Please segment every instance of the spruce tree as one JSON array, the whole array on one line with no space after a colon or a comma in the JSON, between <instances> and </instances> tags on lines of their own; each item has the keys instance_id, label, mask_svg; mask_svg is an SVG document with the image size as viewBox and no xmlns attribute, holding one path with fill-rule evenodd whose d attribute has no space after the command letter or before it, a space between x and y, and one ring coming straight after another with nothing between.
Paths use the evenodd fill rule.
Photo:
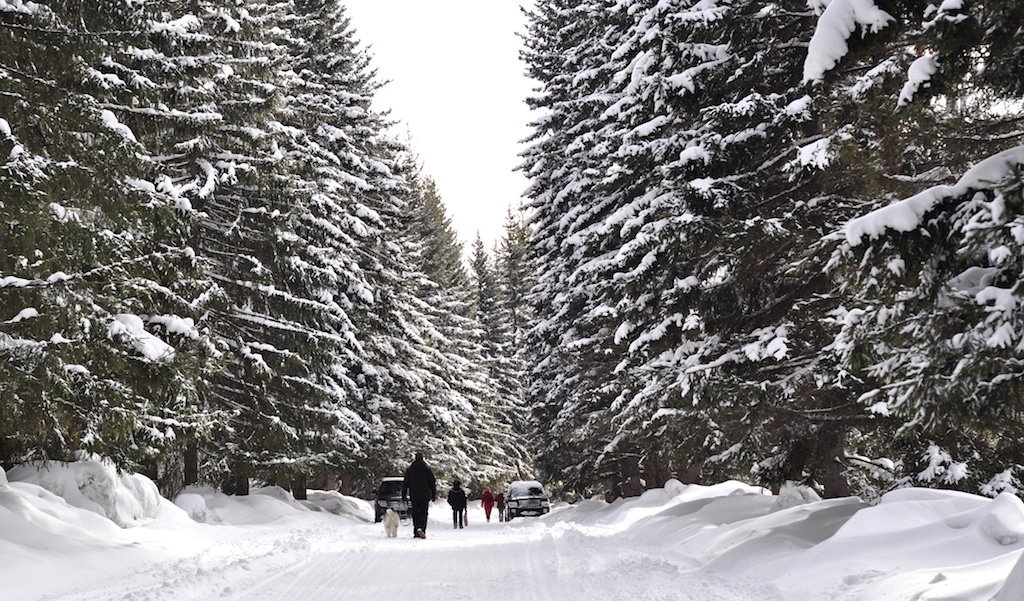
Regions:
<instances>
[{"instance_id":1,"label":"spruce tree","mask_svg":"<svg viewBox=\"0 0 1024 601\"><path fill-rule=\"evenodd\" d=\"M495 258L495 269L500 291L500 302L508 316L511 342L518 355L521 350L526 333L532 318L529 308L528 296L533 285L533 277L528 258L529 248L529 231L521 219L510 210L507 214L503 236L499 240Z\"/></svg>"},{"instance_id":2,"label":"spruce tree","mask_svg":"<svg viewBox=\"0 0 1024 601\"><path fill-rule=\"evenodd\" d=\"M538 317L529 346L537 358L533 401L543 422L557 424L546 446L572 449L546 465L554 474L568 474L578 489L602 484L614 494L636 491L642 479L660 479L672 472L714 477L746 476L751 464L759 481L776 485L790 478L823 484L828 494L846 494L847 443L863 430L885 431L890 425L856 401L867 387L843 368L832 353L833 333L844 296L836 273L823 274L837 231L860 207L877 182L870 169L892 170L892 154L873 151L900 144L901 133L931 134L917 115L903 113L885 123L874 105L891 83L873 89L853 72L814 71L818 13L757 2L649 2L640 0L611 6L547 3L533 14L538 41L526 56L544 87L536 105L548 108L524 169L535 179L531 190L538 283L534 296ZM918 34L911 27L887 28L889 15L869 10L853 21L866 32L909 42ZM890 71L872 68L898 45L875 48L852 42L848 60L877 78ZM593 17L574 38L567 14ZM548 146L566 149L568 166L546 153ZM851 7L841 0L830 7L831 14Z\"/></svg>"},{"instance_id":3,"label":"spruce tree","mask_svg":"<svg viewBox=\"0 0 1024 601\"><path fill-rule=\"evenodd\" d=\"M213 379L213 405L234 414L228 431L208 448L210 476L231 480L229 490L246 493L249 476L284 484L295 481L301 496L305 477L340 460L339 445L357 446L361 427L347 407L356 387L335 366L350 361L355 346L346 314L332 296L336 285L319 249L327 245L308 182L295 175L309 160L294 149L303 124L285 95L296 82L283 77L290 66L303 60L302 32L289 29L301 16L289 2L274 5L200 2L185 6L175 3L154 3L150 32L153 49L130 51L118 67L139 80L149 81L159 94L152 104L118 107L125 119L139 124L140 137L167 175L160 186L177 198L179 210L189 218L191 241L210 283L194 295L194 304L205 312L211 328L227 351L225 369ZM289 127L284 121L295 116L298 121Z\"/></svg>"},{"instance_id":4,"label":"spruce tree","mask_svg":"<svg viewBox=\"0 0 1024 601\"><path fill-rule=\"evenodd\" d=\"M520 441L515 437L502 406L503 400L489 368L487 340L480 323L472 314L474 306L479 306L481 299L473 295L461 258L461 246L457 242L442 201L429 179L417 179L412 189L406 242L412 250L413 263L421 274L411 288L426 318L419 337L431 359L429 366L433 384L426 389L427 420L421 424L420 438L433 450L437 463L444 472L471 482L490 485L523 472L527 455Z\"/></svg>"},{"instance_id":5,"label":"spruce tree","mask_svg":"<svg viewBox=\"0 0 1024 601\"><path fill-rule=\"evenodd\" d=\"M526 431L523 379L524 375L515 344L515 327L506 289L492 264L492 260L478 234L474 243L470 260L470 278L472 286L472 318L476 324L481 351L481 358L493 387L485 399L487 405L482 408L483 420L492 441L487 452L503 478L526 477L530 467L528 450L515 434Z\"/></svg>"},{"instance_id":6,"label":"spruce tree","mask_svg":"<svg viewBox=\"0 0 1024 601\"><path fill-rule=\"evenodd\" d=\"M865 205L864 215L850 222L836 251L835 268L847 278L849 300L836 342L844 368L870 385L860 401L874 412L894 416L902 425L891 451L899 481L955 487L991 495L1017 486L1020 416L1019 262L1016 257L1021 168L1024 152L1010 140L1018 140L1019 109L1008 108L1020 99L1019 60L1024 37L1005 28L1003 18L1020 13L1016 4L996 1L944 6L901 15L917 44L930 50L920 56L897 55L890 59L901 66L888 82L881 74L875 83L912 123L935 123L934 131L889 126L879 139L893 142L901 162Z\"/></svg>"},{"instance_id":7,"label":"spruce tree","mask_svg":"<svg viewBox=\"0 0 1024 601\"><path fill-rule=\"evenodd\" d=\"M542 114L533 124L535 131L524 154L523 172L533 179L524 202L531 230L530 258L537 280L529 301L536 316L528 335L526 360L530 370L527 396L538 444L535 457L539 468L551 482L588 485L596 482L592 458L605 440L593 429L610 402L607 394L594 390L610 376L603 350L593 348L578 332L588 319L588 291L582 279L588 275L577 270L589 252L598 252L583 245L587 241L575 235L581 227L600 221L607 206L590 194L600 177L600 159L606 151L596 140L597 118L615 101L605 88L613 73L609 67L611 48L601 44L600 36L613 37L622 31L611 20L622 13L607 10L603 2L556 1L541 3L530 13L524 55L529 75L542 84L538 94L527 102Z\"/></svg>"},{"instance_id":8,"label":"spruce tree","mask_svg":"<svg viewBox=\"0 0 1024 601\"><path fill-rule=\"evenodd\" d=\"M463 288L468 284L463 259L463 248L457 237L433 179L418 172L412 184L417 194L413 205L415 213L413 232L423 246L420 256L421 270L444 290Z\"/></svg>"},{"instance_id":9,"label":"spruce tree","mask_svg":"<svg viewBox=\"0 0 1024 601\"><path fill-rule=\"evenodd\" d=\"M101 2L90 4L6 4L0 12L0 207L6 229L0 240L0 306L6 310L0 332L3 450L2 461L34 459L72 459L79 450L106 456L121 467L153 473L153 461L192 440L206 438L225 418L205 405L205 381L220 354L189 292L203 281L193 249L188 245L173 196L159 187L160 173L117 108L139 98L152 98L148 82L111 74L108 67L142 38L147 21L143 8L122 3ZM181 482L160 480L168 493Z\"/></svg>"}]
</instances>

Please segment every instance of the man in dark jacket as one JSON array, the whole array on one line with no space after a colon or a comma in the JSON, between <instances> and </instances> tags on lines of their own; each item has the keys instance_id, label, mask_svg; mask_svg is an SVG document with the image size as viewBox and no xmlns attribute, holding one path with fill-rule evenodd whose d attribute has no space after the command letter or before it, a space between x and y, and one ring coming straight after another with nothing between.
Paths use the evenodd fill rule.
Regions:
<instances>
[{"instance_id":1,"label":"man in dark jacket","mask_svg":"<svg viewBox=\"0 0 1024 601\"><path fill-rule=\"evenodd\" d=\"M450 491L449 490L447 501L451 507L453 512L453 528L463 528L465 512L467 507L467 498L465 493L461 486L461 482L456 478Z\"/></svg>"},{"instance_id":2,"label":"man in dark jacket","mask_svg":"<svg viewBox=\"0 0 1024 601\"><path fill-rule=\"evenodd\" d=\"M402 499L404 503L408 497L410 504L410 513L413 519L414 537L425 538L429 502L436 500L436 481L434 475L424 462L422 453L416 453L414 460L405 472L402 490Z\"/></svg>"}]
</instances>

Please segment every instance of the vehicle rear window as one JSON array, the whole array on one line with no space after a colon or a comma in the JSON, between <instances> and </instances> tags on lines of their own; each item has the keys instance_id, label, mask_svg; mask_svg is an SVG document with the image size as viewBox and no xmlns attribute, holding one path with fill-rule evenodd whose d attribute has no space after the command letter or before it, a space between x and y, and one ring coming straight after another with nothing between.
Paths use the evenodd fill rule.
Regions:
<instances>
[{"instance_id":1,"label":"vehicle rear window","mask_svg":"<svg viewBox=\"0 0 1024 601\"><path fill-rule=\"evenodd\" d=\"M511 487L509 494L510 497L541 496L545 494L542 487L535 484L533 485L515 485Z\"/></svg>"},{"instance_id":2,"label":"vehicle rear window","mask_svg":"<svg viewBox=\"0 0 1024 601\"><path fill-rule=\"evenodd\" d=\"M380 483L379 492L380 496L386 496L397 495L401 493L402 481L385 481Z\"/></svg>"}]
</instances>

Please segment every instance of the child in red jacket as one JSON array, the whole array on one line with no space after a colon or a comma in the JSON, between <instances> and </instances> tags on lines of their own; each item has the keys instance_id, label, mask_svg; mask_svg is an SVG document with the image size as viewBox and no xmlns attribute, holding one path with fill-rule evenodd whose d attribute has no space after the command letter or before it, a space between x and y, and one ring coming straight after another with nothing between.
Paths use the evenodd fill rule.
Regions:
<instances>
[{"instance_id":1,"label":"child in red jacket","mask_svg":"<svg viewBox=\"0 0 1024 601\"><path fill-rule=\"evenodd\" d=\"M485 490L481 496L481 504L484 509L487 523L490 521L491 512L494 505L495 499L493 495L489 490Z\"/></svg>"}]
</instances>

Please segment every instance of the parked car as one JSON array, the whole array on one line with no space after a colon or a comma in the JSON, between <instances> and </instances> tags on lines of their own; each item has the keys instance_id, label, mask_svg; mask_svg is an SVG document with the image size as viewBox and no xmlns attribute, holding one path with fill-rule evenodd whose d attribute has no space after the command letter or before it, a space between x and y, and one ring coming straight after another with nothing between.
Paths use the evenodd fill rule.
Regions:
<instances>
[{"instance_id":1,"label":"parked car","mask_svg":"<svg viewBox=\"0 0 1024 601\"><path fill-rule=\"evenodd\" d=\"M403 520L408 517L409 506L408 502L403 502L401 498L401 494L404 478L400 477L386 477L381 479L377 487L374 491L374 498L375 522L381 522L387 509L390 508L396 511Z\"/></svg>"},{"instance_id":2,"label":"parked car","mask_svg":"<svg viewBox=\"0 0 1024 601\"><path fill-rule=\"evenodd\" d=\"M506 496L506 517L508 521L516 517L529 515L538 516L550 512L550 501L541 484L536 481L513 481L509 486Z\"/></svg>"}]
</instances>

